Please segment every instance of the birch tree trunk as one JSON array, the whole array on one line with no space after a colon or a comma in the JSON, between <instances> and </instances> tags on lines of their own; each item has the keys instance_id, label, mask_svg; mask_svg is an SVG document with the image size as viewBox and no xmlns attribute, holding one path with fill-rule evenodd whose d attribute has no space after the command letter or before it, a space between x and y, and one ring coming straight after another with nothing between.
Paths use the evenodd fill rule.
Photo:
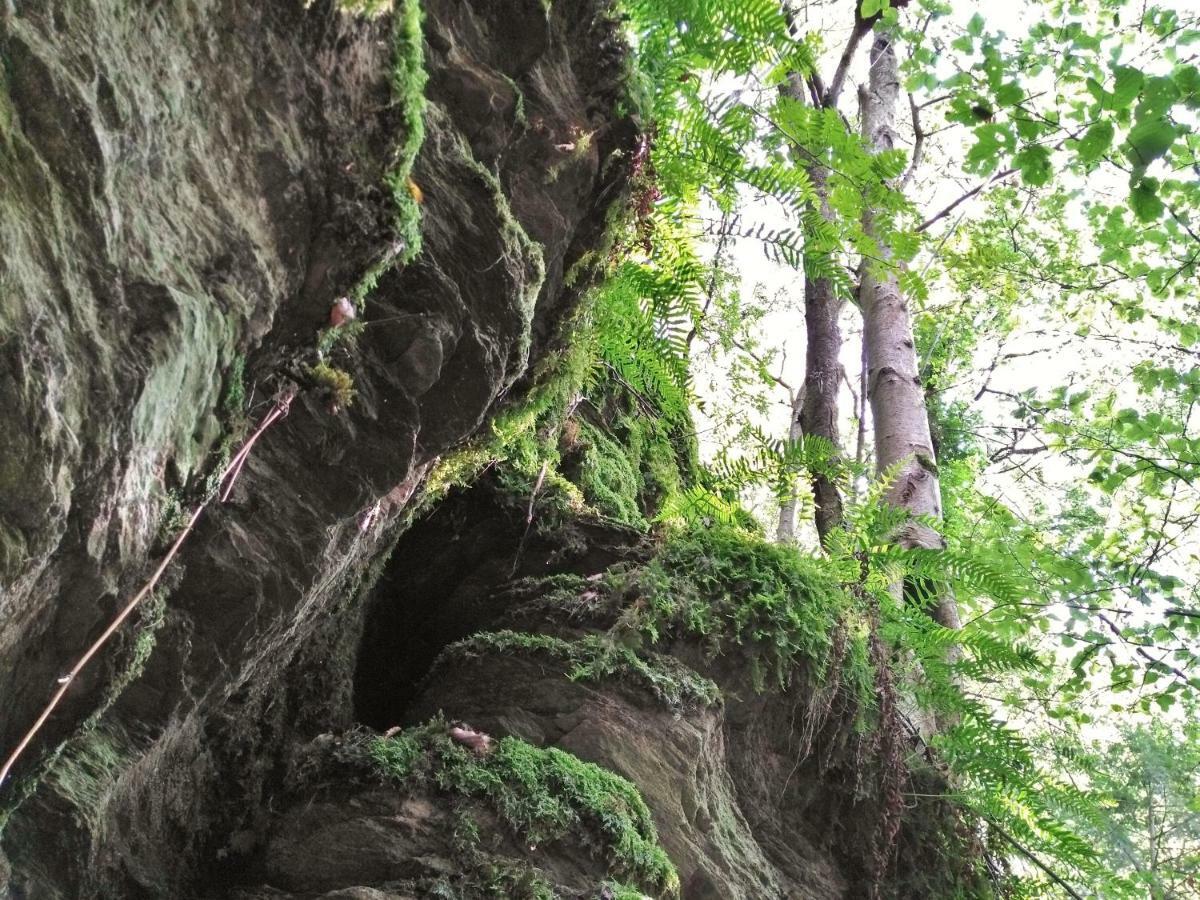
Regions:
<instances>
[{"instance_id":1,"label":"birch tree trunk","mask_svg":"<svg viewBox=\"0 0 1200 900\"><path fill-rule=\"evenodd\" d=\"M864 339L868 365L868 389L874 427L877 468L880 473L901 462L901 468L888 493L889 502L915 515L942 518L941 494L924 392L919 375L909 309L900 289L895 267L870 263L864 267L860 293L864 324ZM896 143L895 114L900 86L895 48L886 30L878 29L871 49L869 82L861 97L863 134L870 148L877 153L892 149ZM936 531L912 523L899 538L907 546L945 547ZM957 606L949 592L943 592L933 613L935 620L949 628L960 628ZM864 230L878 241L878 229L872 209L864 213ZM892 254L886 245L879 240L881 258L885 264Z\"/></svg>"},{"instance_id":2,"label":"birch tree trunk","mask_svg":"<svg viewBox=\"0 0 1200 900\"><path fill-rule=\"evenodd\" d=\"M776 536L776 543L794 543L797 508L796 477L790 477L789 493L780 505ZM798 392L792 392L790 415L789 441L794 444L801 440L804 433L801 418L805 394L803 388Z\"/></svg>"}]
</instances>

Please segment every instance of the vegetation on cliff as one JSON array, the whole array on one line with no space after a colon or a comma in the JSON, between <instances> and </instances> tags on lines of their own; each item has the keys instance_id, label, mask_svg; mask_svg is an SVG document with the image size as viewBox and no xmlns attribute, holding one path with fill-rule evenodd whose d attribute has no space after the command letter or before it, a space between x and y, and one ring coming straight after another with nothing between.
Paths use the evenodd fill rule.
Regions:
<instances>
[{"instance_id":1,"label":"vegetation on cliff","mask_svg":"<svg viewBox=\"0 0 1200 900\"><path fill-rule=\"evenodd\" d=\"M422 638L396 635L393 654L418 653L401 704L380 711L411 725L370 740L366 754L390 816L414 802L410 834L382 836L344 809L352 851L381 847L372 885L404 879L450 896L1188 897L1199 877L1195 715L1200 696L1200 17L1170 4L1050 1L956 8L937 0L346 0L305 6L300 25L271 5L203 32L177 10L138 20L148 49L108 10L0 12L0 585L8 630L0 635L21 789L0 783L16 886L27 891L174 896L221 870L239 890L275 897L304 853L305 806L329 787L309 779L305 747L354 733L350 697L377 609L409 602ZM472 532L470 503L438 550L470 571L422 573L426 558L388 558L406 530L485 484L492 533ZM497 729L496 738L432 715L446 702ZM325 859L331 889L371 888ZM148 583L155 541L178 537Z\"/></svg>"},{"instance_id":2,"label":"vegetation on cliff","mask_svg":"<svg viewBox=\"0 0 1200 900\"><path fill-rule=\"evenodd\" d=\"M632 783L556 748L536 748L514 737L503 737L486 752L476 752L453 741L443 720L374 740L367 749L382 773L403 784L427 782L452 795L484 799L530 849L564 838L587 845L580 832L594 833L597 851L609 857L613 874L660 896L676 896L680 885L674 869L658 842L650 812ZM468 819L463 839L468 849L479 840Z\"/></svg>"}]
</instances>

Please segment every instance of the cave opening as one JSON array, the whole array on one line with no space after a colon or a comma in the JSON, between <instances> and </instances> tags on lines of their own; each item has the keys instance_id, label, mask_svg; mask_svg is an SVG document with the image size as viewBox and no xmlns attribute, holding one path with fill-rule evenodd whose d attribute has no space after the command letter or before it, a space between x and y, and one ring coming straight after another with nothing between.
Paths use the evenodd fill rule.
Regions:
<instances>
[{"instance_id":1,"label":"cave opening","mask_svg":"<svg viewBox=\"0 0 1200 900\"><path fill-rule=\"evenodd\" d=\"M413 525L398 543L368 601L353 686L355 720L380 731L404 722L404 714L419 692L420 682L444 647L488 628L505 610L503 586L511 580L524 526L515 513L494 504L479 504L472 490L448 498L433 514Z\"/></svg>"},{"instance_id":2,"label":"cave opening","mask_svg":"<svg viewBox=\"0 0 1200 900\"><path fill-rule=\"evenodd\" d=\"M528 499L511 497L486 476L472 488L451 493L430 516L414 524L398 543L368 601L353 683L354 718L359 722L380 731L408 723L406 713L420 693L422 680L444 647L483 631L506 626L501 620L527 593L508 589L518 579L564 574L592 575L619 561L643 556L643 534L620 523L578 520L548 528L551 518L540 519L535 506L532 527L528 527Z\"/></svg>"}]
</instances>

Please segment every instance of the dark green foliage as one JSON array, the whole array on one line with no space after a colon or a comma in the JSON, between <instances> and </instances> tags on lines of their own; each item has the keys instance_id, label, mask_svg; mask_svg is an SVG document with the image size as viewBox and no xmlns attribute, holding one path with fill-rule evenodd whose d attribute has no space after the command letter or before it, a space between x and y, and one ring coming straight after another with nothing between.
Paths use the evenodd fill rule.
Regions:
<instances>
[{"instance_id":1,"label":"dark green foliage","mask_svg":"<svg viewBox=\"0 0 1200 900\"><path fill-rule=\"evenodd\" d=\"M639 506L639 497L642 485L640 475L622 448L611 438L587 422L580 422L578 439L583 446L579 480L579 485L588 503L616 519L633 525L646 524Z\"/></svg>"},{"instance_id":2,"label":"dark green foliage","mask_svg":"<svg viewBox=\"0 0 1200 900\"><path fill-rule=\"evenodd\" d=\"M850 627L851 599L820 563L790 547L772 544L726 527L674 532L648 567L628 576L635 584L643 600L631 624L656 643L674 633L701 637L713 653L726 652L740 645L755 684L765 690L768 678L780 688L788 686L798 668L810 673L814 685L828 679L846 686L864 706L869 705L871 680L862 632L850 633L848 645L835 652L839 630ZM844 667L844 671L830 671L833 665Z\"/></svg>"}]
</instances>

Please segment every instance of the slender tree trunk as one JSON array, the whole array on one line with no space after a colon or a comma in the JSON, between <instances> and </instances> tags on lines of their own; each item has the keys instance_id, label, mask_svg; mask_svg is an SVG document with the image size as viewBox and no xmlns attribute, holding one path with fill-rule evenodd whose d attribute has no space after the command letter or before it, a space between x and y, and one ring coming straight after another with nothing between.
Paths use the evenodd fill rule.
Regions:
<instances>
[{"instance_id":1,"label":"slender tree trunk","mask_svg":"<svg viewBox=\"0 0 1200 900\"><path fill-rule=\"evenodd\" d=\"M797 506L796 476L789 476L791 483L788 487L789 492L781 504L775 540L779 543L794 543ZM793 392L791 399L789 438L790 443L794 445L800 441L804 433L801 418L805 393L803 388L798 392Z\"/></svg>"},{"instance_id":2,"label":"slender tree trunk","mask_svg":"<svg viewBox=\"0 0 1200 900\"><path fill-rule=\"evenodd\" d=\"M901 468L887 495L891 503L916 515L942 518L942 509L939 480L923 388L920 380L909 309L900 289L895 268L869 262L865 267L860 293L864 322L864 339L868 363L868 388L874 426L877 467L880 473L899 463ZM878 30L870 53L870 78L862 97L862 126L868 145L877 153L892 149L896 141L895 112L900 86L895 48L887 31ZM957 607L952 595L944 591L932 616L942 625L956 629L961 627ZM938 534L915 524L901 536L901 542L930 547L945 546ZM873 212L868 209L863 218L867 234L878 239L878 229ZM880 241L880 251L884 264L890 258L890 250Z\"/></svg>"},{"instance_id":3,"label":"slender tree trunk","mask_svg":"<svg viewBox=\"0 0 1200 900\"><path fill-rule=\"evenodd\" d=\"M842 303L829 279L813 276L806 265L804 289L806 334L805 382L801 392L802 404L798 424L802 434L824 438L832 444L836 455L840 450L838 403L842 369L840 359L842 340L839 319ZM822 471L812 476L816 526L822 545L827 541L827 535L841 522L843 510L841 495L833 479ZM796 160L807 172L817 198L812 210L828 220L833 217L828 198L828 169L800 148L795 154ZM800 103L805 103L805 86L800 76L793 74L785 90L788 96ZM824 105L836 105L836 94L825 94Z\"/></svg>"},{"instance_id":4,"label":"slender tree trunk","mask_svg":"<svg viewBox=\"0 0 1200 900\"><path fill-rule=\"evenodd\" d=\"M828 439L836 454L841 451L838 421L838 403L842 372L840 357L842 342L839 317L843 301L837 296L831 280L805 275L806 363L802 410L800 420L803 433ZM816 526L822 545L826 542L828 534L841 523L843 511L841 494L833 480L826 472L817 471L812 478ZM826 184L828 173L823 167L811 166L808 171L821 199L822 215L829 216Z\"/></svg>"}]
</instances>

